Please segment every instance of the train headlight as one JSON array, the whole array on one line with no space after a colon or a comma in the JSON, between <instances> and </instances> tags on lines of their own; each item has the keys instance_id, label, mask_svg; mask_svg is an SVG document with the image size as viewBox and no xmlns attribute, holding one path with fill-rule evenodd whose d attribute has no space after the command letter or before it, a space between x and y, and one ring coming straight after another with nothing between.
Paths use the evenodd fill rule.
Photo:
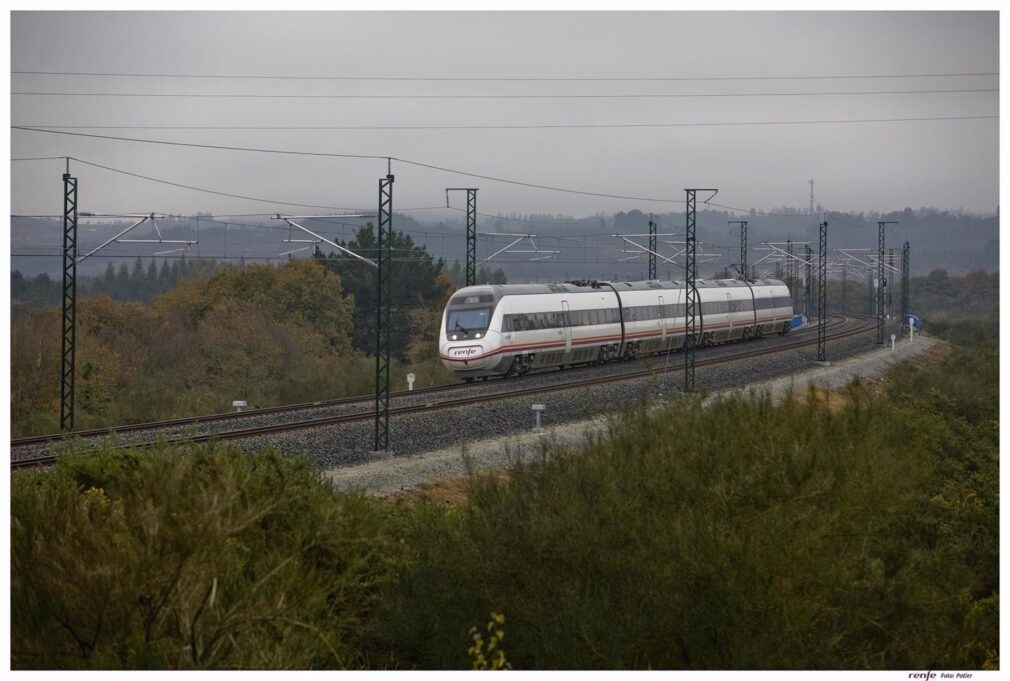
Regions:
<instances>
[{"instance_id":1,"label":"train headlight","mask_svg":"<svg viewBox=\"0 0 1010 681\"><path fill-rule=\"evenodd\" d=\"M459 337L455 334L454 333L451 337L451 340L457 340L458 338Z\"/></svg>"},{"instance_id":2,"label":"train headlight","mask_svg":"<svg viewBox=\"0 0 1010 681\"><path fill-rule=\"evenodd\" d=\"M483 335L479 332L477 333L475 333L474 336L476 338L481 338L482 336Z\"/></svg>"}]
</instances>

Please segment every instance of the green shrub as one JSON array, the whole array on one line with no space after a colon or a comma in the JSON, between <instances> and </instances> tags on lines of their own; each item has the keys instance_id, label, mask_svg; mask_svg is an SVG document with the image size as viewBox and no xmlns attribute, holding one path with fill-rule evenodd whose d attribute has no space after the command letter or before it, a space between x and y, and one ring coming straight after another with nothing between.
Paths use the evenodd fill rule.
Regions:
<instances>
[{"instance_id":1,"label":"green shrub","mask_svg":"<svg viewBox=\"0 0 1010 681\"><path fill-rule=\"evenodd\" d=\"M135 452L104 452L97 455L68 454L55 469L12 478L12 661L15 668L346 668L364 664L356 638L371 609L391 543L379 506L356 495L336 495L303 463L268 451L251 457L228 447L194 448Z\"/></svg>"},{"instance_id":2,"label":"green shrub","mask_svg":"<svg viewBox=\"0 0 1010 681\"><path fill-rule=\"evenodd\" d=\"M398 651L401 665L434 668L469 666L463 645L469 627L491 609L509 613L509 659L516 668L662 668L723 669L980 668L998 661L998 436L992 395L998 386L986 358L957 353L942 368L904 371L895 388L902 398L880 399L854 385L843 409L831 409L816 395L775 406L767 399L728 399L708 408L691 401L651 413L642 408L627 412L606 433L576 452L547 446L539 460L515 467L507 477L480 477L473 480L469 504L459 509L422 505L407 517L410 558L390 585L377 621L378 639ZM908 382L921 383L917 397L902 392ZM963 371L953 390L943 390L954 371Z\"/></svg>"}]
</instances>

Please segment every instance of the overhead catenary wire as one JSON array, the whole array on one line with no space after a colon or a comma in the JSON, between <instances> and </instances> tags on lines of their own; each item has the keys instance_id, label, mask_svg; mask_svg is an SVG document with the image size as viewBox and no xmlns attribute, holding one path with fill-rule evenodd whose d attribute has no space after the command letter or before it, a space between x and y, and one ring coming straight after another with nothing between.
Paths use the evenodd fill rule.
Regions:
<instances>
[{"instance_id":1,"label":"overhead catenary wire","mask_svg":"<svg viewBox=\"0 0 1010 681\"><path fill-rule=\"evenodd\" d=\"M845 124L890 123L999 119L998 114L979 115L882 118L774 121L635 123L524 124L450 125L380 125L336 126L225 126L203 125L62 125L28 124L11 126L16 129L51 130L191 130L238 131L325 131L408 130L529 130L552 129L629 129L765 126Z\"/></svg>"},{"instance_id":2,"label":"overhead catenary wire","mask_svg":"<svg viewBox=\"0 0 1010 681\"><path fill-rule=\"evenodd\" d=\"M510 76L461 77L445 76L386 76L364 75L225 74L160 73L79 71L12 70L11 74L89 77L181 78L188 79L292 80L375 81L475 82L646 82L727 81L800 80L889 79L947 77L973 77L998 76L1000 72L968 72L889 74L838 74L800 75L796 74L773 76L766 75L720 76L545 76L530 77Z\"/></svg>"},{"instance_id":3,"label":"overhead catenary wire","mask_svg":"<svg viewBox=\"0 0 1010 681\"><path fill-rule=\"evenodd\" d=\"M70 157L73 161L112 172L150 181L193 191L226 197L271 204L324 209L355 210L346 208L305 203L291 202L237 194L202 188L139 174L88 161L75 157Z\"/></svg>"},{"instance_id":4,"label":"overhead catenary wire","mask_svg":"<svg viewBox=\"0 0 1010 681\"><path fill-rule=\"evenodd\" d=\"M636 99L735 98L833 96L855 96L990 93L999 92L999 88L858 91L772 92L696 93L638 93L602 94L598 93L506 94L331 94L219 93L114 92L11 91L10 96L63 97L157 98L236 99L297 99L322 100L495 100Z\"/></svg>"},{"instance_id":5,"label":"overhead catenary wire","mask_svg":"<svg viewBox=\"0 0 1010 681\"><path fill-rule=\"evenodd\" d=\"M202 144L165 140L156 140L72 132L57 130L49 130L19 126L11 126L15 129L43 133L161 145L256 153L289 154L304 156L371 159L378 159L390 162L394 161L405 164L460 175L524 187L574 194L617 199L666 203L685 203L681 200L646 197L639 197L579 190L513 180L449 168L393 156L381 155L358 155L327 152L311 152L305 151Z\"/></svg>"}]
</instances>

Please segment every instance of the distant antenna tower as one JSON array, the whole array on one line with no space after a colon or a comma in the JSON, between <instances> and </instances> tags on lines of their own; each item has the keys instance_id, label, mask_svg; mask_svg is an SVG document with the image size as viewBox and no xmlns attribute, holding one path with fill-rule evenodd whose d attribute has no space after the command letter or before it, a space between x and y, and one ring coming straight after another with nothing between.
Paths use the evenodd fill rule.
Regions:
<instances>
[{"instance_id":1,"label":"distant antenna tower","mask_svg":"<svg viewBox=\"0 0 1010 681\"><path fill-rule=\"evenodd\" d=\"M811 215L815 214L814 213L814 179L808 180L810 187L809 213Z\"/></svg>"}]
</instances>

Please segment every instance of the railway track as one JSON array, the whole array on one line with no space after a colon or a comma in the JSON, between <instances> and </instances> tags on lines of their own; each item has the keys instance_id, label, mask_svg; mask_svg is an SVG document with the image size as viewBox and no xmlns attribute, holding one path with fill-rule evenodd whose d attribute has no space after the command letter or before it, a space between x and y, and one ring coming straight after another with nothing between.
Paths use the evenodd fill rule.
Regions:
<instances>
[{"instance_id":1,"label":"railway track","mask_svg":"<svg viewBox=\"0 0 1010 681\"><path fill-rule=\"evenodd\" d=\"M309 410L316 410L370 402L374 400L373 394L252 409L239 412L230 412L172 419L138 424L130 424L108 428L100 428L11 439L11 449L63 441L68 438L93 438L193 426L197 426L245 420L256 417L290 413ZM461 383L448 384L416 389L412 391L399 391L391 393L391 399L412 397L449 391L465 390L467 386ZM828 325L829 330L844 323L846 317L836 316ZM805 336L814 332L815 326L790 334L794 337ZM531 375L554 373L553 369L531 372Z\"/></svg>"},{"instance_id":2,"label":"railway track","mask_svg":"<svg viewBox=\"0 0 1010 681\"><path fill-rule=\"evenodd\" d=\"M370 402L375 398L370 395L258 409L248 411L169 420L109 429L98 429L17 439L11 442L12 447L46 444L70 437L90 438L158 430L174 427L205 425L217 422L227 423L237 419ZM683 360L679 359L661 368L646 368L603 376L595 375L571 381L472 395L438 401L422 401L418 404L391 407L389 413L394 416L459 407L502 399L569 390L628 380L677 371L683 368ZM161 444L204 443L213 440L230 440L324 426L339 425L373 418L374 412L370 409L344 414L228 430L220 430L170 439L124 444L123 448L146 448ZM698 367L713 366L782 352L816 344L815 326L792 335L793 340L766 347L760 347L715 357L702 357L695 360ZM829 341L864 333L870 326L868 319L854 315L837 318L827 326L836 330L826 336ZM452 384L394 393L393 398L413 397L454 391L466 392L471 385ZM57 460L55 454L11 460L12 469L52 465ZM855 328L845 329L849 319L854 319L859 323ZM521 383L512 379L509 384Z\"/></svg>"}]
</instances>

